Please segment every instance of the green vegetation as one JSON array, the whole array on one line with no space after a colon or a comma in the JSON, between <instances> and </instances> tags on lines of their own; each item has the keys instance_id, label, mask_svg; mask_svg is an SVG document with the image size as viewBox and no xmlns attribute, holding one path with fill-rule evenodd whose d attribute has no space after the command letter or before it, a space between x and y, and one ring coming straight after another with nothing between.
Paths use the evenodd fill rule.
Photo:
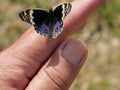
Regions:
<instances>
[{"instance_id":1,"label":"green vegetation","mask_svg":"<svg viewBox=\"0 0 120 90\"><path fill-rule=\"evenodd\" d=\"M89 90L109 90L109 85L110 87L109 82L105 81L104 81L99 84L91 84L88 89Z\"/></svg>"},{"instance_id":2,"label":"green vegetation","mask_svg":"<svg viewBox=\"0 0 120 90\"><path fill-rule=\"evenodd\" d=\"M101 20L106 21L104 22L108 25L109 29L110 30L114 32L114 33L120 37L120 29L119 31L120 25L119 26L120 22L119 24L120 21L117 20L119 20L120 8L120 1L116 1L110 0L111 1L107 2L108 3L104 5L101 9L97 11L97 15L99 16Z\"/></svg>"}]
</instances>

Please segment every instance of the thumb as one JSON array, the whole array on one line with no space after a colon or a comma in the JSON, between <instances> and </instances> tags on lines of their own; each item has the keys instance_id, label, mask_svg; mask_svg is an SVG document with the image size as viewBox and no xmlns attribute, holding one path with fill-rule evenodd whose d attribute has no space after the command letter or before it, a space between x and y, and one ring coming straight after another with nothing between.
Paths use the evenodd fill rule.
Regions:
<instances>
[{"instance_id":1,"label":"thumb","mask_svg":"<svg viewBox=\"0 0 120 90\"><path fill-rule=\"evenodd\" d=\"M83 43L78 40L69 40L67 41L66 41L61 45L60 46L50 58L48 61L41 69L38 73L33 79L30 83L27 88L27 90L64 90L68 89L74 80L81 68L87 56L87 51L86 47Z\"/></svg>"}]
</instances>

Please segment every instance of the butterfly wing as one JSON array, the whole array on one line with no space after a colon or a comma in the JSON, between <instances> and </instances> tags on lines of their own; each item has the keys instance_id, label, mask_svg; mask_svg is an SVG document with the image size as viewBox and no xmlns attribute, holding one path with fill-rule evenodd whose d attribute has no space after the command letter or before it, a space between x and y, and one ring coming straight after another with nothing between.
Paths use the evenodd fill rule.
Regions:
<instances>
[{"instance_id":1,"label":"butterfly wing","mask_svg":"<svg viewBox=\"0 0 120 90\"><path fill-rule=\"evenodd\" d=\"M23 11L19 13L20 18L24 21L34 26L36 31L38 32L36 33L40 33L41 35L45 35L44 36L49 38L49 36L50 32L49 27L47 23L48 15L49 14L48 11L43 10L39 9L29 9L24 11Z\"/></svg>"},{"instance_id":2,"label":"butterfly wing","mask_svg":"<svg viewBox=\"0 0 120 90\"><path fill-rule=\"evenodd\" d=\"M62 32L63 28L63 21L65 17L69 14L72 6L70 3L65 3L61 5L59 5L59 6L55 8L54 12L53 12L55 17L57 20L56 24L54 26L53 34L53 38L55 38Z\"/></svg>"},{"instance_id":3,"label":"butterfly wing","mask_svg":"<svg viewBox=\"0 0 120 90\"><path fill-rule=\"evenodd\" d=\"M70 3L65 3L61 5L55 8L56 9L52 12L50 13L50 10L49 12L44 10L38 9L29 9L25 11L20 12L19 15L22 20L34 26L36 31L42 35L43 35L48 38L55 38L61 33L63 26L63 21L64 19L70 11L72 6L71 5ZM49 27L53 26L52 27L52 28ZM52 16L51 14L52 13Z\"/></svg>"},{"instance_id":4,"label":"butterfly wing","mask_svg":"<svg viewBox=\"0 0 120 90\"><path fill-rule=\"evenodd\" d=\"M55 8L54 13L54 14L58 21L63 21L66 16L70 13L72 6L70 3L65 3L61 5L59 5L59 6Z\"/></svg>"}]
</instances>

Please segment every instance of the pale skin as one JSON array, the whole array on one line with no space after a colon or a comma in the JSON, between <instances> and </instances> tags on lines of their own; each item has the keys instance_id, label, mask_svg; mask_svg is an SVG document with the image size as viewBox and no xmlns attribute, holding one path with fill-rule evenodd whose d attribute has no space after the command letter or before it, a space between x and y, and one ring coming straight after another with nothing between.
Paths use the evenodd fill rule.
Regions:
<instances>
[{"instance_id":1,"label":"pale skin","mask_svg":"<svg viewBox=\"0 0 120 90\"><path fill-rule=\"evenodd\" d=\"M11 46L5 50L0 53L0 90L25 90L23 89L30 90L67 90L71 85L75 79L80 70L84 63L87 57L87 49L86 45L82 42L78 40L73 39L71 40L65 40L68 36L76 32L82 28L85 24L88 17L96 10L106 1L104 0L74 0L72 3L72 9L70 13L66 18L64 22L64 29L61 35L56 39L49 40L42 36L41 36L34 31L34 28L30 28L20 39Z\"/></svg>"}]
</instances>

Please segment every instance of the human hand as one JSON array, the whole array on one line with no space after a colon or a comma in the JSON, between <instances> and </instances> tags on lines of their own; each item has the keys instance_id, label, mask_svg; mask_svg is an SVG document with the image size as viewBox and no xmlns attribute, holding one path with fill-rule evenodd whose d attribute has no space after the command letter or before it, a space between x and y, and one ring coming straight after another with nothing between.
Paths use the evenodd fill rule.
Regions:
<instances>
[{"instance_id":1,"label":"human hand","mask_svg":"<svg viewBox=\"0 0 120 90\"><path fill-rule=\"evenodd\" d=\"M24 90L22 89L31 90L63 90L68 89L80 70L87 56L87 49L85 45L81 41L75 40L66 40L65 42L65 38L71 34L75 33L78 30L83 27L86 22L86 20L90 14L103 4L105 0L76 0L72 2L72 8L71 12L66 18L64 24L64 29L61 35L56 39L49 40L39 35L31 28L14 44L7 49L1 52L0 55L0 90Z\"/></svg>"}]
</instances>

